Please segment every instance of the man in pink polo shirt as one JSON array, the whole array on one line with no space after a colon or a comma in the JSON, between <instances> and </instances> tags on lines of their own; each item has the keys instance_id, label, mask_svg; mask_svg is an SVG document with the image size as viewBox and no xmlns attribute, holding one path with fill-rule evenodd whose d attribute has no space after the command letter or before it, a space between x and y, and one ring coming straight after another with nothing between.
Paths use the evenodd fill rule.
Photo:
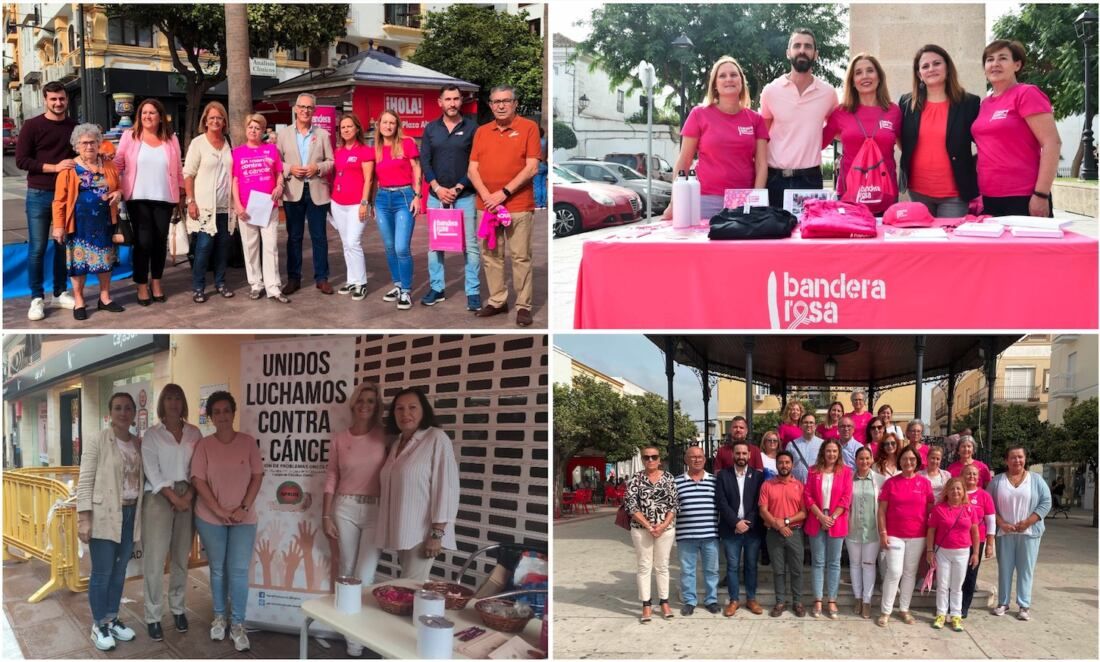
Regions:
<instances>
[{"instance_id":1,"label":"man in pink polo shirt","mask_svg":"<svg viewBox=\"0 0 1100 662\"><path fill-rule=\"evenodd\" d=\"M768 175L769 205L775 207L783 206L783 192L788 189L820 189L823 185L821 169L821 141L825 120L838 104L835 90L824 81L813 76L810 72L817 57L816 38L808 28L798 28L790 37L786 54L791 65L791 71L766 85L761 93L760 112L765 121L770 138L768 145Z\"/></svg>"}]
</instances>

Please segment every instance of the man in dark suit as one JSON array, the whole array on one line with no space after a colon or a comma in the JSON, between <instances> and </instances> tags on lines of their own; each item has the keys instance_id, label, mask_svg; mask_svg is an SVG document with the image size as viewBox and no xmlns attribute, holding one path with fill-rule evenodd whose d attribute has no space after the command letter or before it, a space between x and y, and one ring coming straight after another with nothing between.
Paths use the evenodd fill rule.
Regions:
<instances>
[{"instance_id":1,"label":"man in dark suit","mask_svg":"<svg viewBox=\"0 0 1100 662\"><path fill-rule=\"evenodd\" d=\"M716 501L719 512L719 534L724 551L730 600L723 613L727 617L732 617L738 611L740 592L739 581L741 562L743 557L747 600L746 607L754 614L762 614L763 610L755 599L757 584L757 566L764 530L758 511L759 492L764 480L763 471L749 467L750 446L746 440L734 441L732 449L734 462L733 466L722 470L717 476Z\"/></svg>"}]
</instances>

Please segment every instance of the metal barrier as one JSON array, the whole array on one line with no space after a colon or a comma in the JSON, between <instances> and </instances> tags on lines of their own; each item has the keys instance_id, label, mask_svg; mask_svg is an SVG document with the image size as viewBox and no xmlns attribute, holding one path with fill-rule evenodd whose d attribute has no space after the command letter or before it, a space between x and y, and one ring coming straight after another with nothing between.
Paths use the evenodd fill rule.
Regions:
<instances>
[{"instance_id":1,"label":"metal barrier","mask_svg":"<svg viewBox=\"0 0 1100 662\"><path fill-rule=\"evenodd\" d=\"M89 579L80 575L79 560L80 542L77 533L77 517L75 495L79 467L36 467L3 471L2 499L3 517L3 560L23 558L9 554L9 547L22 551L27 557L40 560L50 565L50 580L28 598L28 602L35 603L64 587L74 592L87 591ZM193 537L188 563L189 568L201 567L207 564L196 532Z\"/></svg>"}]
</instances>

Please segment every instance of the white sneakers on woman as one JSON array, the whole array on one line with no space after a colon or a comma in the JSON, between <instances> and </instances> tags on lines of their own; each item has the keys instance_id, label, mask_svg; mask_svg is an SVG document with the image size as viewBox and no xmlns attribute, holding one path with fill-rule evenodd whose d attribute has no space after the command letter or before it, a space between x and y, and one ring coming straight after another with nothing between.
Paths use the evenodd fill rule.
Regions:
<instances>
[{"instance_id":1,"label":"white sneakers on woman","mask_svg":"<svg viewBox=\"0 0 1100 662\"><path fill-rule=\"evenodd\" d=\"M91 638L96 648L102 651L108 651L116 648L116 642L111 634L107 625L99 625L93 624L91 630Z\"/></svg>"},{"instance_id":2,"label":"white sneakers on woman","mask_svg":"<svg viewBox=\"0 0 1100 662\"><path fill-rule=\"evenodd\" d=\"M235 649L239 652L247 651L250 647L250 643L247 636L244 626L240 623L233 623L230 629L230 637L234 643Z\"/></svg>"},{"instance_id":3,"label":"white sneakers on woman","mask_svg":"<svg viewBox=\"0 0 1100 662\"><path fill-rule=\"evenodd\" d=\"M210 632L211 639L218 641L224 640L226 628L226 618L223 616L215 616L212 622Z\"/></svg>"}]
</instances>

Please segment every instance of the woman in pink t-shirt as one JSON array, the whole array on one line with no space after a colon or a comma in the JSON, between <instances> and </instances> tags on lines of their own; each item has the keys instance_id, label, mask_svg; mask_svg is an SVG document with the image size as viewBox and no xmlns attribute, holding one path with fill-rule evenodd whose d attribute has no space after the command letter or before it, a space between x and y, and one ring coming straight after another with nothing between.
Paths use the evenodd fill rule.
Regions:
<instances>
[{"instance_id":1,"label":"woman in pink t-shirt","mask_svg":"<svg viewBox=\"0 0 1100 662\"><path fill-rule=\"evenodd\" d=\"M377 184L375 207L377 222L384 245L388 265L394 286L383 295L383 300L389 302L397 301L397 309L406 310L412 306L410 293L414 267L410 248L415 221L420 205L421 167L418 160L419 154L416 144L411 138L404 137L400 117L393 110L385 110L376 121L374 130L375 173Z\"/></svg>"},{"instance_id":2,"label":"woman in pink t-shirt","mask_svg":"<svg viewBox=\"0 0 1100 662\"><path fill-rule=\"evenodd\" d=\"M854 427L854 438L862 443L866 443L867 439L866 434L866 429L870 421L873 416L866 406L866 394L862 391L855 391L851 393L850 399L853 409L847 415L852 419Z\"/></svg>"},{"instance_id":3,"label":"woman in pink t-shirt","mask_svg":"<svg viewBox=\"0 0 1100 662\"><path fill-rule=\"evenodd\" d=\"M977 173L985 213L995 216L1015 215L1053 217L1051 189L1056 174L1061 144L1049 98L1036 86L1017 82L1017 75L1026 64L1026 54L1022 45L1015 41L994 40L983 51L984 72L993 92L982 101L979 114L971 129L978 150Z\"/></svg>"},{"instance_id":4,"label":"woman in pink t-shirt","mask_svg":"<svg viewBox=\"0 0 1100 662\"><path fill-rule=\"evenodd\" d=\"M802 434L800 423L803 411L802 404L797 400L793 399L788 402L783 411L781 421L776 428L779 435L782 447L785 448L787 444L795 439L799 438Z\"/></svg>"},{"instance_id":5,"label":"woman in pink t-shirt","mask_svg":"<svg viewBox=\"0 0 1100 662\"><path fill-rule=\"evenodd\" d=\"M870 136L881 151L889 177L893 181L894 193L888 196L872 194L872 201L863 203L876 215L880 215L897 200L897 177L893 151L901 130L901 112L897 104L891 102L883 68L874 56L861 51L851 59L844 83L844 101L832 111L823 130L822 148L827 147L838 135L841 141L842 153L839 171L835 179L836 191L843 201L863 202L858 194L846 190L846 181L851 167L866 138Z\"/></svg>"},{"instance_id":6,"label":"woman in pink t-shirt","mask_svg":"<svg viewBox=\"0 0 1100 662\"><path fill-rule=\"evenodd\" d=\"M341 294L350 294L354 301L365 299L367 278L362 241L362 236L370 206L370 195L375 157L374 150L367 147L361 123L355 113L347 113L340 118L338 130L339 140L334 156L334 170L330 211L330 220L339 233L342 242L347 273L347 281L337 292Z\"/></svg>"},{"instance_id":7,"label":"woman in pink t-shirt","mask_svg":"<svg viewBox=\"0 0 1100 662\"><path fill-rule=\"evenodd\" d=\"M959 478L951 478L944 487L944 500L933 507L929 519L925 542L927 562L936 569L936 616L932 624L933 629L943 629L947 615L951 616L953 630L960 633L963 629L961 612L962 586L968 567L975 568L979 565L979 527L981 517L968 502L963 481Z\"/></svg>"},{"instance_id":8,"label":"woman in pink t-shirt","mask_svg":"<svg viewBox=\"0 0 1100 662\"><path fill-rule=\"evenodd\" d=\"M733 57L723 56L714 63L709 74L707 92L702 105L692 109L683 127L681 151L674 167L675 172L687 172L698 155L696 169L701 189L701 218L707 220L723 209L725 189L758 189L766 187L768 131L763 118L749 107L750 93L740 64ZM664 211L663 219L672 219L672 205Z\"/></svg>"},{"instance_id":9,"label":"woman in pink t-shirt","mask_svg":"<svg viewBox=\"0 0 1100 662\"><path fill-rule=\"evenodd\" d=\"M248 602L250 565L257 532L257 516L253 507L265 473L256 439L234 430L233 423L236 412L236 401L227 391L217 391L207 398L206 408L215 427L215 433L202 439L196 446L191 463L191 481L199 497L196 503L195 524L208 558L214 614L210 632L211 640L223 640L226 632L226 597L231 604L229 633L237 651L249 650L249 642L244 627Z\"/></svg>"},{"instance_id":10,"label":"woman in pink t-shirt","mask_svg":"<svg viewBox=\"0 0 1100 662\"><path fill-rule=\"evenodd\" d=\"M844 417L844 408L842 403L836 401L831 403L827 411L826 419L816 427L816 436L823 440L835 439L839 439L839 432L838 427L840 419Z\"/></svg>"},{"instance_id":11,"label":"woman in pink t-shirt","mask_svg":"<svg viewBox=\"0 0 1100 662\"><path fill-rule=\"evenodd\" d=\"M278 209L283 193L282 160L275 144L263 144L262 139L268 121L261 113L246 115L246 143L233 149L233 167L232 196L244 253L246 274L250 287L249 299L258 300L266 293L267 297L281 303L290 303L289 299L282 293L279 273L278 228ZM250 195L254 192L259 196L270 196L273 202L272 212L268 219L252 219L246 211Z\"/></svg>"},{"instance_id":12,"label":"woman in pink t-shirt","mask_svg":"<svg viewBox=\"0 0 1100 662\"><path fill-rule=\"evenodd\" d=\"M880 418L876 416L868 419L864 429L864 436L863 441L870 449L873 457L877 457L879 446L885 435L885 422Z\"/></svg>"},{"instance_id":13,"label":"woman in pink t-shirt","mask_svg":"<svg viewBox=\"0 0 1100 662\"><path fill-rule=\"evenodd\" d=\"M357 386L349 401L353 419L351 427L334 435L330 444L323 501L323 529L326 536L339 543L339 576L357 576L364 587L373 584L381 549L376 529L380 491L379 475L386 458L387 447L381 424L382 405L379 387L375 382L364 381ZM347 649L349 655L357 656L362 653L362 645L348 638Z\"/></svg>"},{"instance_id":14,"label":"woman in pink t-shirt","mask_svg":"<svg viewBox=\"0 0 1100 662\"><path fill-rule=\"evenodd\" d=\"M956 477L962 477L964 469L970 466L976 467L979 477L979 486L984 490L992 479L991 471L986 464L974 458L975 442L972 435L962 435L959 439L957 446L958 459L947 468L948 473Z\"/></svg>"},{"instance_id":15,"label":"woman in pink t-shirt","mask_svg":"<svg viewBox=\"0 0 1100 662\"><path fill-rule=\"evenodd\" d=\"M922 467L920 455L911 447L907 446L900 451L897 462L902 472L887 480L883 485L879 496L878 525L881 549L886 550L886 571L882 587L881 613L876 623L883 628L887 625L897 596L899 602L900 620L908 625L916 622L909 612L909 607L924 546L928 514L933 504L932 487L928 479L916 473Z\"/></svg>"}]
</instances>

